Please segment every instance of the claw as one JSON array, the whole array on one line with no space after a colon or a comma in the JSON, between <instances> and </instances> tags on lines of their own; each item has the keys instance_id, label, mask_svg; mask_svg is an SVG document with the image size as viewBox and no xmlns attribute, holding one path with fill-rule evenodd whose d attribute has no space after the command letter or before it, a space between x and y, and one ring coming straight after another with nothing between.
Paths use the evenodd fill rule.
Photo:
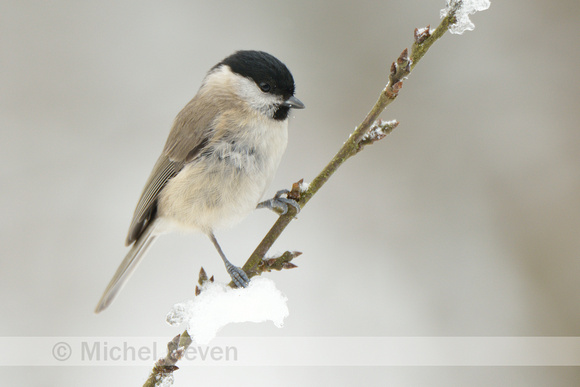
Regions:
<instances>
[{"instance_id":1,"label":"claw","mask_svg":"<svg viewBox=\"0 0 580 387\"><path fill-rule=\"evenodd\" d=\"M257 208L267 208L282 215L286 214L288 211L288 205L290 205L296 209L297 215L300 211L300 207L297 201L293 199L285 198L281 197L281 196L290 192L289 190L284 189L279 191L275 194L274 198L261 202L257 206Z\"/></svg>"},{"instance_id":2,"label":"claw","mask_svg":"<svg viewBox=\"0 0 580 387\"><path fill-rule=\"evenodd\" d=\"M226 269L232 280L237 287L242 288L247 287L250 281L246 273L240 268L235 266L228 262L226 264Z\"/></svg>"},{"instance_id":3,"label":"claw","mask_svg":"<svg viewBox=\"0 0 580 387\"><path fill-rule=\"evenodd\" d=\"M250 281L247 275L244 270L240 268L233 265L227 258L223 252L213 232L207 233L223 261L227 271L230 276L236 287L247 287ZM213 275L210 281L214 282L213 281ZM206 280L208 275L205 275Z\"/></svg>"}]
</instances>

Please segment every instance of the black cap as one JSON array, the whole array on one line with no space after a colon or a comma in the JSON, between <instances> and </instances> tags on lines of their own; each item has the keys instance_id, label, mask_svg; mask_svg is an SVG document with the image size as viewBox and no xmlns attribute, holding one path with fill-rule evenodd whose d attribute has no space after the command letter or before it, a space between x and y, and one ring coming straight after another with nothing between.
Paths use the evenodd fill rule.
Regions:
<instances>
[{"instance_id":1,"label":"black cap","mask_svg":"<svg viewBox=\"0 0 580 387\"><path fill-rule=\"evenodd\" d=\"M240 50L229 56L213 67L216 68L223 65L229 66L232 71L242 76L253 80L263 92L281 96L286 102L294 95L295 89L294 79L288 68L283 63L273 56L263 51L245 50ZM275 112L273 118L277 120L283 120L287 118L290 107L301 108L305 106L299 101L298 105L294 106L287 104L280 105Z\"/></svg>"},{"instance_id":2,"label":"black cap","mask_svg":"<svg viewBox=\"0 0 580 387\"><path fill-rule=\"evenodd\" d=\"M223 64L228 65L232 71L240 75L251 79L262 88L270 87L264 92L281 95L286 99L293 95L295 90L294 80L291 73L283 63L273 56L265 52L248 50L249 51L238 51L226 58L214 67L218 67Z\"/></svg>"}]
</instances>

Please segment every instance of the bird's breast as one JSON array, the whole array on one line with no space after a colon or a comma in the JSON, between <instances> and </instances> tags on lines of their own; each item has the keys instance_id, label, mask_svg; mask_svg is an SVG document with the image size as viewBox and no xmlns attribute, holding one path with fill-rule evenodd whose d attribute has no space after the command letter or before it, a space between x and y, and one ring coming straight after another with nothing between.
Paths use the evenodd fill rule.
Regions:
<instances>
[{"instance_id":1,"label":"bird's breast","mask_svg":"<svg viewBox=\"0 0 580 387\"><path fill-rule=\"evenodd\" d=\"M161 216L177 223L180 228L199 229L205 232L237 223L254 209L273 178L287 144L287 125L275 125L258 127L229 134L212 143L196 158L171 179L160 195L159 210Z\"/></svg>"}]
</instances>

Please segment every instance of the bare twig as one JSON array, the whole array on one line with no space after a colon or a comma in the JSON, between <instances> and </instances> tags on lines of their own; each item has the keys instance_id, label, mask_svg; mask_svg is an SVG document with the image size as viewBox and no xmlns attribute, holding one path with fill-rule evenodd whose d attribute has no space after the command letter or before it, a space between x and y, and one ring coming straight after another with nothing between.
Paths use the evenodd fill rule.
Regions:
<instances>
[{"instance_id":1,"label":"bare twig","mask_svg":"<svg viewBox=\"0 0 580 387\"><path fill-rule=\"evenodd\" d=\"M187 349L192 342L191 338L186 330L181 334L174 337L168 344L168 352L165 358L159 359L156 363L149 377L143 386L146 387L152 387L157 386L164 382L164 379L171 378L173 377L173 372L179 368L175 365L179 359L180 360Z\"/></svg>"},{"instance_id":2,"label":"bare twig","mask_svg":"<svg viewBox=\"0 0 580 387\"><path fill-rule=\"evenodd\" d=\"M373 127L380 127L381 123L377 121L379 116L390 103L394 101L403 85L403 82L434 42L443 36L455 19L456 7L450 11L435 30L430 31L429 26L424 29L415 29L415 38L410 57L406 48L401 54L397 60L391 65L389 81L380 94L378 100L361 123L355 130L326 167L313 180L306 191L302 193L298 203L302 209L339 167L350 157L358 152L366 144L361 143ZM261 274L258 268L268 251L284 230L295 217L296 213L295 209L291 208L286 214L279 217L267 234L256 248L244 265L243 270L251 277ZM395 128L397 124L393 124L388 133Z\"/></svg>"}]
</instances>

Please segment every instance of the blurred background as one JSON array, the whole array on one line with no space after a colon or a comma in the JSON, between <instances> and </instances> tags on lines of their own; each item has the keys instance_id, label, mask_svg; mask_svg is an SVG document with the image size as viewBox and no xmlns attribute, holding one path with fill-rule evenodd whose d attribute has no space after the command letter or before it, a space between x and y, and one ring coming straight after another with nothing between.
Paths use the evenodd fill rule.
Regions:
<instances>
[{"instance_id":1,"label":"blurred background","mask_svg":"<svg viewBox=\"0 0 580 387\"><path fill-rule=\"evenodd\" d=\"M268 196L302 178L309 182L330 159L369 110L387 81L389 65L410 44L414 27L437 26L444 0L338 1L102 1L96 2L4 0L0 6L0 297L0 336L150 336L170 338L182 330L167 325L163 319L173 304L191 297L200 266L224 282L228 277L210 241L203 235L170 235L160 238L115 303L99 316L92 311L125 252L124 239L138 196L163 146L174 116L195 94L206 71L236 49L259 49L272 53L291 69L297 84L297 95L308 107L291 115L289 146ZM381 117L401 121L394 133L348 161L313 199L277 242L272 253L289 249L303 251L295 270L267 275L289 299L290 314L281 330L269 323L229 325L219 336L580 336L580 174L579 1L493 1L490 9L471 17L477 28L461 36L445 35L416 67L398 98ZM580 384L579 368L398 367L285 367L257 368L186 367L178 372L176 385L371 385L570 386ZM38 367L18 370L1 368L3 385L52 386L142 385L150 367ZM232 262L242 264L276 219L273 213L258 210L237 227L216 233Z\"/></svg>"}]
</instances>

